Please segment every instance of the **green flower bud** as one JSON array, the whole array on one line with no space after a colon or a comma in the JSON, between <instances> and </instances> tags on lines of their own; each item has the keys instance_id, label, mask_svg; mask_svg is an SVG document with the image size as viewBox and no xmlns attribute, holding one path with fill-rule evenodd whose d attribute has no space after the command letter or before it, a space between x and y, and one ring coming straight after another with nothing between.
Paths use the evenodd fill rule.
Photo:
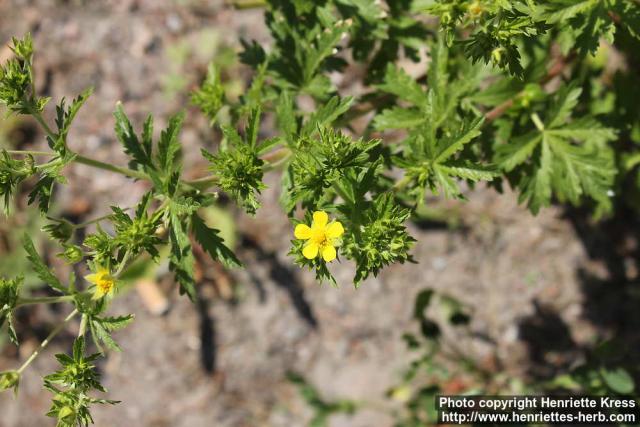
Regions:
<instances>
[{"instance_id":1,"label":"green flower bud","mask_svg":"<svg viewBox=\"0 0 640 427\"><path fill-rule=\"evenodd\" d=\"M4 372L0 372L0 391L4 391L12 388L17 393L20 378L20 374L16 371L6 371Z\"/></svg>"},{"instance_id":2,"label":"green flower bud","mask_svg":"<svg viewBox=\"0 0 640 427\"><path fill-rule=\"evenodd\" d=\"M52 238L59 241L64 242L68 241L72 237L74 230L74 226L69 221L62 219L55 219L53 223L45 225L42 230L48 234Z\"/></svg>"},{"instance_id":3,"label":"green flower bud","mask_svg":"<svg viewBox=\"0 0 640 427\"><path fill-rule=\"evenodd\" d=\"M83 259L84 255L83 250L79 246L73 245L64 245L65 249L63 253L56 255L66 261L69 264L75 264L79 262Z\"/></svg>"},{"instance_id":4,"label":"green flower bud","mask_svg":"<svg viewBox=\"0 0 640 427\"><path fill-rule=\"evenodd\" d=\"M0 310L10 310L14 308L16 304L18 298L19 288L23 281L23 277L19 277L11 280L4 279L0 279Z\"/></svg>"}]
</instances>

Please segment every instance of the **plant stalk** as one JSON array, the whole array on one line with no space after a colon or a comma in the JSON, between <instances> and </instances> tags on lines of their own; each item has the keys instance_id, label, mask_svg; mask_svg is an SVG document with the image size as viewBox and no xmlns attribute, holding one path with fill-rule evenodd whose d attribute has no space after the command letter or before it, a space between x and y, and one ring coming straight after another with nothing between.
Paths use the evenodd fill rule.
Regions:
<instances>
[{"instance_id":1,"label":"plant stalk","mask_svg":"<svg viewBox=\"0 0 640 427\"><path fill-rule=\"evenodd\" d=\"M65 295L63 296L36 297L32 298L21 298L17 301L16 306L17 307L36 304L42 304L40 303L49 304L64 302L73 300L74 296L72 295Z\"/></svg>"},{"instance_id":2,"label":"plant stalk","mask_svg":"<svg viewBox=\"0 0 640 427\"><path fill-rule=\"evenodd\" d=\"M74 309L64 320L64 321L57 326L42 342L40 345L23 364L17 371L18 374L21 374L35 359L40 353L51 341L66 325L69 321L79 313L78 309Z\"/></svg>"},{"instance_id":3,"label":"plant stalk","mask_svg":"<svg viewBox=\"0 0 640 427\"><path fill-rule=\"evenodd\" d=\"M86 157L78 154L75 159L79 163L97 168L117 173L133 178L144 180L148 180L149 178L145 173L125 168L120 167L110 164Z\"/></svg>"}]
</instances>

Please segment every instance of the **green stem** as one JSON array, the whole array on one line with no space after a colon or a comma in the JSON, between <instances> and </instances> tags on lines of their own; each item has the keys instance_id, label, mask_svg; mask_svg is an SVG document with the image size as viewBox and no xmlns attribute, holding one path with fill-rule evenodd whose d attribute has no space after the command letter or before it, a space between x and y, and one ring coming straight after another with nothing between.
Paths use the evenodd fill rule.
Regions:
<instances>
[{"instance_id":1,"label":"green stem","mask_svg":"<svg viewBox=\"0 0 640 427\"><path fill-rule=\"evenodd\" d=\"M73 224L73 228L76 229L84 228L92 224L111 218L113 215L113 213L109 214L107 214L91 220L77 224ZM121 209L126 212L126 211L132 209L129 207Z\"/></svg>"},{"instance_id":2,"label":"green stem","mask_svg":"<svg viewBox=\"0 0 640 427\"><path fill-rule=\"evenodd\" d=\"M57 139L57 136L48 125L45 121L41 113L42 112L36 111L38 110L33 110L29 112L31 113L31 114L42 127L45 132L50 138L54 140Z\"/></svg>"},{"instance_id":3,"label":"green stem","mask_svg":"<svg viewBox=\"0 0 640 427\"><path fill-rule=\"evenodd\" d=\"M207 176L193 180L183 181L183 184L189 187L199 190L205 190L219 182L219 178L215 175Z\"/></svg>"},{"instance_id":4,"label":"green stem","mask_svg":"<svg viewBox=\"0 0 640 427\"><path fill-rule=\"evenodd\" d=\"M543 132L545 129L544 124L537 113L535 113L535 112L531 114L531 118L535 125L537 129L541 132Z\"/></svg>"},{"instance_id":5,"label":"green stem","mask_svg":"<svg viewBox=\"0 0 640 427\"><path fill-rule=\"evenodd\" d=\"M69 321L79 313L77 309L74 309L64 320L64 321L55 328L45 339L40 345L23 364L17 371L18 374L21 374L35 359L40 353L51 341L66 325Z\"/></svg>"},{"instance_id":6,"label":"green stem","mask_svg":"<svg viewBox=\"0 0 640 427\"><path fill-rule=\"evenodd\" d=\"M394 192L401 191L408 185L411 183L411 177L405 175L405 176L398 181L393 185L392 189Z\"/></svg>"},{"instance_id":7,"label":"green stem","mask_svg":"<svg viewBox=\"0 0 640 427\"><path fill-rule=\"evenodd\" d=\"M113 172L117 173L133 178L145 180L149 179L145 173L125 168L120 167L93 159L81 155L77 155L75 159L78 163Z\"/></svg>"},{"instance_id":8,"label":"green stem","mask_svg":"<svg viewBox=\"0 0 640 427\"><path fill-rule=\"evenodd\" d=\"M42 156L54 156L55 154L56 153L50 152L41 151L23 150L7 150L5 151L9 154L25 155Z\"/></svg>"},{"instance_id":9,"label":"green stem","mask_svg":"<svg viewBox=\"0 0 640 427\"><path fill-rule=\"evenodd\" d=\"M85 335L86 329L88 316L85 314L83 314L81 318L78 335L79 338Z\"/></svg>"},{"instance_id":10,"label":"green stem","mask_svg":"<svg viewBox=\"0 0 640 427\"><path fill-rule=\"evenodd\" d=\"M50 304L63 302L70 301L74 299L74 295L66 295L62 296L37 297L31 298L19 298L15 306L17 307L36 304Z\"/></svg>"},{"instance_id":11,"label":"green stem","mask_svg":"<svg viewBox=\"0 0 640 427\"><path fill-rule=\"evenodd\" d=\"M125 267L128 262L131 255L130 251L128 250L127 250L124 255L122 260L119 265L117 270L112 277L116 278L122 273Z\"/></svg>"},{"instance_id":12,"label":"green stem","mask_svg":"<svg viewBox=\"0 0 640 427\"><path fill-rule=\"evenodd\" d=\"M75 160L79 163L105 170L121 174L133 178L145 180L148 180L148 176L141 172L119 167L111 164L106 163L93 159L77 154ZM58 137L51 129L45 121L42 115L39 111L34 110L30 111L32 115L41 126L49 137L54 140Z\"/></svg>"},{"instance_id":13,"label":"green stem","mask_svg":"<svg viewBox=\"0 0 640 427\"><path fill-rule=\"evenodd\" d=\"M266 5L266 1L264 0L232 0L231 3L235 8L240 9L245 9L258 8L265 7Z\"/></svg>"}]
</instances>

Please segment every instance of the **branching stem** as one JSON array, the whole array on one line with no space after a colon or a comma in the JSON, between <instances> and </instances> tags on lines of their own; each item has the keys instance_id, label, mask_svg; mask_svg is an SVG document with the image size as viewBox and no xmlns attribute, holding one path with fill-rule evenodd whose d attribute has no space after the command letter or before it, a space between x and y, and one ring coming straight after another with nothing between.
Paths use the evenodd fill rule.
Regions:
<instances>
[{"instance_id":1,"label":"branching stem","mask_svg":"<svg viewBox=\"0 0 640 427\"><path fill-rule=\"evenodd\" d=\"M68 322L80 312L75 308L64 320L64 321L57 326L42 342L40 345L23 364L17 371L18 374L22 373L35 359L40 353L51 341L57 334L61 332Z\"/></svg>"},{"instance_id":2,"label":"branching stem","mask_svg":"<svg viewBox=\"0 0 640 427\"><path fill-rule=\"evenodd\" d=\"M16 306L17 307L29 305L40 304L48 304L59 303L63 302L72 301L74 297L73 295L66 295L62 296L55 296L41 297L25 298L21 298L17 301Z\"/></svg>"}]
</instances>

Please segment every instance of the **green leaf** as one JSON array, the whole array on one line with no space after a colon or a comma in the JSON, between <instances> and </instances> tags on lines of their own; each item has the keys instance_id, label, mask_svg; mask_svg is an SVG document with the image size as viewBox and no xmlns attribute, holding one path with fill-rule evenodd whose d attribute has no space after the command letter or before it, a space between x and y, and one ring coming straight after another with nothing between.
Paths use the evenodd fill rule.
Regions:
<instances>
[{"instance_id":1,"label":"green leaf","mask_svg":"<svg viewBox=\"0 0 640 427\"><path fill-rule=\"evenodd\" d=\"M257 144L260 125L261 111L260 107L255 107L257 108L252 109L249 119L248 125L246 131L246 139L247 143L251 148L255 148Z\"/></svg>"},{"instance_id":2,"label":"green leaf","mask_svg":"<svg viewBox=\"0 0 640 427\"><path fill-rule=\"evenodd\" d=\"M497 161L505 171L510 171L526 161L530 157L537 146L542 139L542 137L539 133L534 131L522 136L513 139L506 144L499 146L497 150Z\"/></svg>"},{"instance_id":3,"label":"green leaf","mask_svg":"<svg viewBox=\"0 0 640 427\"><path fill-rule=\"evenodd\" d=\"M438 143L438 149L434 161L439 163L451 157L455 153L463 148L463 146L481 134L480 130L479 130L483 123L484 119L482 118L477 118L471 122L465 123L461 129L453 136L444 140L440 143Z\"/></svg>"},{"instance_id":4,"label":"green leaf","mask_svg":"<svg viewBox=\"0 0 640 427\"><path fill-rule=\"evenodd\" d=\"M133 315L124 315L126 316L112 317L106 317L102 318L97 316L91 316L90 321L90 328L94 341L100 352L104 353L104 351L101 344L104 344L109 349L117 351L121 351L121 349L111 336L111 332L124 328L133 321L134 317Z\"/></svg>"},{"instance_id":5,"label":"green leaf","mask_svg":"<svg viewBox=\"0 0 640 427\"><path fill-rule=\"evenodd\" d=\"M73 345L72 357L75 362L78 362L84 359L85 347L85 341L84 336L80 336L75 339Z\"/></svg>"},{"instance_id":6,"label":"green leaf","mask_svg":"<svg viewBox=\"0 0 640 427\"><path fill-rule=\"evenodd\" d=\"M28 202L31 206L37 199L38 203L38 207L41 213L46 214L49 210L54 184L56 180L54 175L43 174L29 193Z\"/></svg>"},{"instance_id":7,"label":"green leaf","mask_svg":"<svg viewBox=\"0 0 640 427\"><path fill-rule=\"evenodd\" d=\"M408 109L397 107L385 110L381 113L375 116L374 121L374 125L377 130L400 129L408 129L421 125L425 120L425 113L416 109Z\"/></svg>"},{"instance_id":8,"label":"green leaf","mask_svg":"<svg viewBox=\"0 0 640 427\"><path fill-rule=\"evenodd\" d=\"M349 28L349 24L345 21L335 23L332 27L326 28L319 33L315 41L315 45L311 46L303 54L303 81L307 84L311 82L319 68L327 58L334 54L334 50Z\"/></svg>"},{"instance_id":9,"label":"green leaf","mask_svg":"<svg viewBox=\"0 0 640 427\"><path fill-rule=\"evenodd\" d=\"M633 379L629 373L623 368L616 368L612 369L602 368L600 371L600 375L607 386L616 393L627 395L632 393L635 389L635 384Z\"/></svg>"},{"instance_id":10,"label":"green leaf","mask_svg":"<svg viewBox=\"0 0 640 427\"><path fill-rule=\"evenodd\" d=\"M294 103L291 95L288 91L284 91L280 94L276 108L276 117L277 125L280 130L287 139L287 142L292 143L298 129L298 125L294 107Z\"/></svg>"},{"instance_id":11,"label":"green leaf","mask_svg":"<svg viewBox=\"0 0 640 427\"><path fill-rule=\"evenodd\" d=\"M185 116L184 112L180 112L169 119L168 128L162 131L158 145L157 161L159 170L163 171L166 175L170 175L176 170L175 163L176 158L181 149L181 145L177 138L182 126Z\"/></svg>"},{"instance_id":12,"label":"green leaf","mask_svg":"<svg viewBox=\"0 0 640 427\"><path fill-rule=\"evenodd\" d=\"M114 112L114 116L116 121L115 126L115 131L118 139L123 146L126 154L132 157L133 161L132 166L139 165L143 167L152 167L150 148L140 143L130 122L123 109L122 103L118 102Z\"/></svg>"},{"instance_id":13,"label":"green leaf","mask_svg":"<svg viewBox=\"0 0 640 427\"><path fill-rule=\"evenodd\" d=\"M332 124L334 121L348 110L354 101L354 97L347 97L341 98L338 96L334 96L321 106L312 114L304 125L300 133L303 136L309 136L320 127L324 127Z\"/></svg>"},{"instance_id":14,"label":"green leaf","mask_svg":"<svg viewBox=\"0 0 640 427\"><path fill-rule=\"evenodd\" d=\"M27 257L38 278L48 285L64 294L67 292L67 288L62 283L51 271L42 259L37 252L31 239L28 234L25 233L23 237L23 247L27 253Z\"/></svg>"},{"instance_id":15,"label":"green leaf","mask_svg":"<svg viewBox=\"0 0 640 427\"><path fill-rule=\"evenodd\" d=\"M565 31L565 35L571 39L571 45L583 55L596 53L602 38L612 43L616 25L609 15L611 11L609 8L611 4L616 5L626 0L618 0L611 2L600 0L551 0L543 8L539 18L553 24L562 25L571 29L571 31ZM633 13L628 8L623 10Z\"/></svg>"},{"instance_id":16,"label":"green leaf","mask_svg":"<svg viewBox=\"0 0 640 427\"><path fill-rule=\"evenodd\" d=\"M176 280L180 283L180 293L186 293L193 302L196 298L194 274L195 259L193 255L191 244L187 231L188 229L188 218L184 215L195 207L182 205L172 201L168 207L170 222L170 241L171 245L170 262L170 270L174 272Z\"/></svg>"},{"instance_id":17,"label":"green leaf","mask_svg":"<svg viewBox=\"0 0 640 427\"><path fill-rule=\"evenodd\" d=\"M206 78L199 89L195 90L191 95L191 102L200 108L203 113L209 120L212 125L215 121L218 113L224 104L225 98L225 93L220 76L220 70L211 62L208 67Z\"/></svg>"},{"instance_id":18,"label":"green leaf","mask_svg":"<svg viewBox=\"0 0 640 427\"><path fill-rule=\"evenodd\" d=\"M520 201L526 201L531 211L535 214L544 206L548 206L555 195L560 202L569 202L577 205L583 196L588 196L597 203L598 214L609 211L612 207L610 192L616 173L613 161L613 153L608 143L617 137L614 129L605 127L593 117L587 116L572 120L571 115L578 102L581 90L570 87L562 87L551 100L544 122L535 112L531 116L535 129L513 139L508 143L496 148L496 161L505 171L510 172L510 178L521 190Z\"/></svg>"},{"instance_id":19,"label":"green leaf","mask_svg":"<svg viewBox=\"0 0 640 427\"><path fill-rule=\"evenodd\" d=\"M67 110L64 97L61 101L60 105L56 107L56 123L58 130L58 140L62 146L60 147L53 146L51 147L60 153L62 148L66 148L66 142L68 133L72 123L80 109L93 92L93 88L88 88L74 99Z\"/></svg>"},{"instance_id":20,"label":"green leaf","mask_svg":"<svg viewBox=\"0 0 640 427\"><path fill-rule=\"evenodd\" d=\"M475 182L483 180L490 181L500 174L492 167L477 165L470 162L453 161L446 164L436 166L439 170L444 172L449 175Z\"/></svg>"},{"instance_id":21,"label":"green leaf","mask_svg":"<svg viewBox=\"0 0 640 427\"><path fill-rule=\"evenodd\" d=\"M230 268L236 267L240 267L242 264L236 257L234 253L225 245L223 240L219 235L220 231L207 226L203 219L196 214L191 217L191 224L195 239L210 256L214 260L220 261L226 266Z\"/></svg>"},{"instance_id":22,"label":"green leaf","mask_svg":"<svg viewBox=\"0 0 640 427\"><path fill-rule=\"evenodd\" d=\"M528 200L528 207L534 215L538 213L541 207L550 205L552 190L551 186L553 169L552 168L552 155L548 144L542 143L540 149L539 162L536 164L534 172L523 178L522 187L522 192L520 196L520 201L524 200Z\"/></svg>"},{"instance_id":23,"label":"green leaf","mask_svg":"<svg viewBox=\"0 0 640 427\"><path fill-rule=\"evenodd\" d=\"M429 102L426 94L418 83L402 69L390 64L388 64L386 72L384 82L376 87L383 91L395 95L401 100L409 102L419 107L424 107Z\"/></svg>"}]
</instances>

